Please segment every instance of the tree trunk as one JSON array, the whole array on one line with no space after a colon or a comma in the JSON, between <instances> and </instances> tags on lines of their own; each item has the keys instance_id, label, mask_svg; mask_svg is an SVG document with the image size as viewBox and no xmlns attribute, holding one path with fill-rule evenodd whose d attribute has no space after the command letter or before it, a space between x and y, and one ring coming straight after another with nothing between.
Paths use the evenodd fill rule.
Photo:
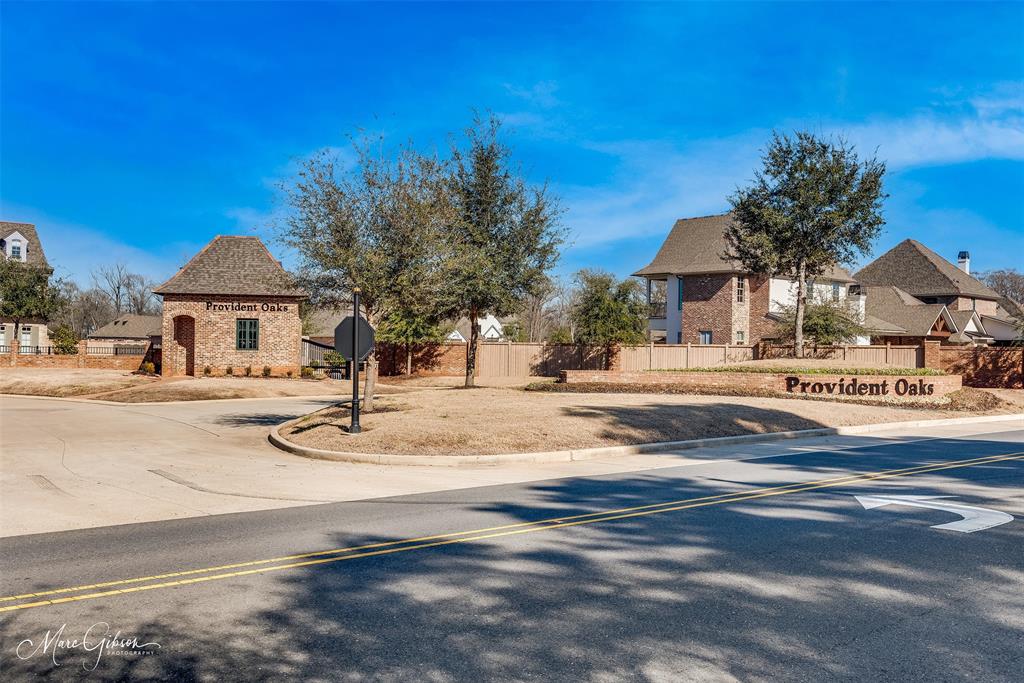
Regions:
<instances>
[{"instance_id":1,"label":"tree trunk","mask_svg":"<svg viewBox=\"0 0 1024 683\"><path fill-rule=\"evenodd\" d=\"M372 412L374 407L375 387L377 378L378 362L374 353L366 361L362 408L363 412Z\"/></svg>"},{"instance_id":2,"label":"tree trunk","mask_svg":"<svg viewBox=\"0 0 1024 683\"><path fill-rule=\"evenodd\" d=\"M411 344L407 343L406 346L406 375L411 377L412 371L412 362L413 352L412 354Z\"/></svg>"},{"instance_id":3,"label":"tree trunk","mask_svg":"<svg viewBox=\"0 0 1024 683\"><path fill-rule=\"evenodd\" d=\"M476 357L478 338L477 313L474 309L470 311L471 334L467 351L465 387L475 387L475 377Z\"/></svg>"},{"instance_id":4,"label":"tree trunk","mask_svg":"<svg viewBox=\"0 0 1024 683\"><path fill-rule=\"evenodd\" d=\"M801 359L804 357L803 341L803 326L806 302L806 266L805 262L801 261L798 268L797 277L797 289L795 322L794 339L794 347L795 357Z\"/></svg>"}]
</instances>

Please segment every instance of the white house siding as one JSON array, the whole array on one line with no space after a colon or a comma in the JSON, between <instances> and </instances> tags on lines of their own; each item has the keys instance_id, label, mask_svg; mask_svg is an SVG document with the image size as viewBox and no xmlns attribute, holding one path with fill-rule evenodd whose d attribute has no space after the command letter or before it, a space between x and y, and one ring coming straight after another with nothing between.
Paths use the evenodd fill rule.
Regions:
<instances>
[{"instance_id":1,"label":"white house siding","mask_svg":"<svg viewBox=\"0 0 1024 683\"><path fill-rule=\"evenodd\" d=\"M788 306L794 306L796 302L796 296L797 284L795 280L773 277L769 285L770 311L777 312ZM819 300L831 300L833 296L833 284L838 284L840 301L847 298L847 285L841 282L825 281L818 280L814 282L812 290L808 292L809 296Z\"/></svg>"},{"instance_id":2,"label":"white house siding","mask_svg":"<svg viewBox=\"0 0 1024 683\"><path fill-rule=\"evenodd\" d=\"M986 316L983 321L986 332L995 340L1004 342L1016 340L1021 336L1012 324Z\"/></svg>"},{"instance_id":3,"label":"white house siding","mask_svg":"<svg viewBox=\"0 0 1024 683\"><path fill-rule=\"evenodd\" d=\"M682 278L675 276L670 276L667 278L666 295L666 314L665 321L666 343L671 344L679 343L682 329L682 312L680 309L680 288L682 285Z\"/></svg>"}]
</instances>

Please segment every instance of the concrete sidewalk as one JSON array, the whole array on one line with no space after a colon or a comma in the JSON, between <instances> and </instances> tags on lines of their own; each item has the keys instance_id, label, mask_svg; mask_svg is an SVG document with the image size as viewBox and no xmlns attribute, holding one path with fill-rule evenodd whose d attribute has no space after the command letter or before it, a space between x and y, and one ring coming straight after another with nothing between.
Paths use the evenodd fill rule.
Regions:
<instances>
[{"instance_id":1,"label":"concrete sidewalk","mask_svg":"<svg viewBox=\"0 0 1024 683\"><path fill-rule=\"evenodd\" d=\"M284 453L267 443L269 427L328 405L332 400L290 398L135 406L5 397L0 404L0 451L0 536L8 536L381 497L558 478L631 472L725 459L765 458L820 448L855 448L890 440L966 436L1024 428L1024 419L984 424L895 429L873 435L824 437L781 443L745 444L594 459L580 462L449 468L386 466L315 461Z\"/></svg>"}]
</instances>

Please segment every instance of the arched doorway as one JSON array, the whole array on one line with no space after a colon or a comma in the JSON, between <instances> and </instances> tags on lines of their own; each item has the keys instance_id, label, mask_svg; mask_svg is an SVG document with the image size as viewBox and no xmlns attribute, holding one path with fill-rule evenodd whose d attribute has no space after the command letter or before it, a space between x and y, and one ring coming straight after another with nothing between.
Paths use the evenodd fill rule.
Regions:
<instances>
[{"instance_id":1,"label":"arched doorway","mask_svg":"<svg viewBox=\"0 0 1024 683\"><path fill-rule=\"evenodd\" d=\"M173 342L174 356L173 361L174 375L186 375L195 376L194 357L195 335L195 321L193 317L185 315L180 315L173 318Z\"/></svg>"}]
</instances>

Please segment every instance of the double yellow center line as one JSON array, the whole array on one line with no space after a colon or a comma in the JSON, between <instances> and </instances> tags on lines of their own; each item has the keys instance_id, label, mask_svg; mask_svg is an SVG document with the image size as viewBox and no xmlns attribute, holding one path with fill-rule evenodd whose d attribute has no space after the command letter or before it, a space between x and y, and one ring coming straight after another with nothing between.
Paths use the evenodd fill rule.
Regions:
<instances>
[{"instance_id":1,"label":"double yellow center line","mask_svg":"<svg viewBox=\"0 0 1024 683\"><path fill-rule=\"evenodd\" d=\"M1004 461L1024 459L1023 451L968 459L927 464L908 468L894 469L744 491L566 516L478 529L354 546L133 578L109 581L0 597L0 612L26 609L245 576L281 570L322 565L330 563L513 535L540 532L576 526L770 497L945 470L983 465Z\"/></svg>"}]
</instances>

